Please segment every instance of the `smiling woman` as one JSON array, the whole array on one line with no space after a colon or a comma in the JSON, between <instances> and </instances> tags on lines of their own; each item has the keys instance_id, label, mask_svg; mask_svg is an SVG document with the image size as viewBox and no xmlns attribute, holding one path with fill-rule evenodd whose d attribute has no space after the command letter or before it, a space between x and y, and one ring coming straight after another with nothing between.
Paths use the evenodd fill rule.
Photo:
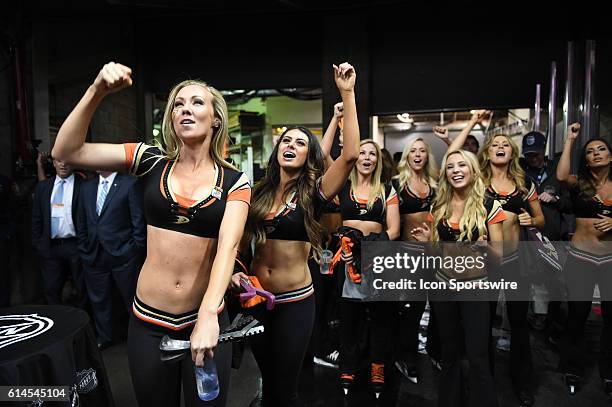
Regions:
<instances>
[{"instance_id":1,"label":"smiling woman","mask_svg":"<svg viewBox=\"0 0 612 407\"><path fill-rule=\"evenodd\" d=\"M230 323L222 301L230 279L234 260L247 216L250 198L250 188L247 178L223 159L223 146L227 138L227 110L224 99L218 91L203 82L190 80L176 85L169 94L162 126L163 145L154 146L132 143L121 145L85 143L85 136L92 117L103 98L132 84L130 68L111 62L103 67L98 76L61 127L53 151L53 155L79 167L101 170L128 172L139 177L144 184L147 227L147 256L139 277L128 334L128 357L137 399L140 406L168 406L181 404L181 381L187 405L212 405L197 398L193 362L202 367L204 358L214 357L219 371L220 393L214 405L224 407L229 386L231 348L224 344L216 348L220 329ZM162 364L159 355L160 340L164 335L190 340L192 359L173 364Z\"/></svg>"}]
</instances>

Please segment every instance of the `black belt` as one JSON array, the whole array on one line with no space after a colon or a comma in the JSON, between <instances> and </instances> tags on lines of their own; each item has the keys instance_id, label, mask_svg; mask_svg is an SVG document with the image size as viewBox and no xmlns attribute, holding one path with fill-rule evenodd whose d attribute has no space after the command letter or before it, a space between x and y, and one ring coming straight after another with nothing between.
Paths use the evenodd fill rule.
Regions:
<instances>
[{"instance_id":1,"label":"black belt","mask_svg":"<svg viewBox=\"0 0 612 407\"><path fill-rule=\"evenodd\" d=\"M69 237L67 238L57 238L51 239L51 244L54 245L61 245L73 242L76 242L76 237Z\"/></svg>"}]
</instances>

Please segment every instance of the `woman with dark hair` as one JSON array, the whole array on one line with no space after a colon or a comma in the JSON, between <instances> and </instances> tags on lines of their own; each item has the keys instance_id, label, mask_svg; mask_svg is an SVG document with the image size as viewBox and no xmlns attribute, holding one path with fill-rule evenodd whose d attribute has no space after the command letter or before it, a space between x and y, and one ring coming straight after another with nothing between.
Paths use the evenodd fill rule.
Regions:
<instances>
[{"instance_id":1,"label":"woman with dark hair","mask_svg":"<svg viewBox=\"0 0 612 407\"><path fill-rule=\"evenodd\" d=\"M231 345L226 344L216 347L220 329L230 324L223 300L233 270L234 260L247 216L250 197L250 186L247 177L223 159L223 146L227 137L227 107L220 92L201 81L189 80L177 84L169 94L162 125L163 145L153 146L144 143L112 144L86 143L85 139L92 118L98 106L107 95L132 85L131 68L112 62L105 65L60 129L52 152L53 156L79 167L93 170L122 171L138 176L144 184L145 212L147 223L147 256L139 275L128 334L128 358L137 400L140 406L178 406L181 398L181 381L186 406L224 406L228 392L231 360ZM213 348L220 384L220 394L213 402L203 402L197 396L193 362L201 367L205 358L213 358ZM162 364L159 354L160 341L165 334L177 339L190 340L191 356L179 363Z\"/></svg>"},{"instance_id":2,"label":"woman with dark hair","mask_svg":"<svg viewBox=\"0 0 612 407\"><path fill-rule=\"evenodd\" d=\"M389 183L393 177L397 175L398 172L396 166L390 153L387 149L381 147L381 152L383 164L383 168L381 178L385 183Z\"/></svg>"},{"instance_id":3,"label":"woman with dark hair","mask_svg":"<svg viewBox=\"0 0 612 407\"><path fill-rule=\"evenodd\" d=\"M506 219L500 203L485 195L485 188L476 156L464 150L449 150L441 162L444 173L440 177L430 216L431 229L426 222L410 231L414 239L422 242L447 243L438 245L443 254L456 253L455 247L465 247L464 242L474 242L489 253L488 259L496 258L502 253L498 244L503 238L502 220ZM461 292L447 293L446 297L433 299L432 306L436 314L442 352L442 370L439 384L438 407L462 405L462 385L467 382L470 388L468 406L493 407L498 405L493 377L489 365L490 307L488 301L472 301ZM461 277L453 269L441 268L435 274L436 281L447 282ZM471 282L486 281L486 270L476 270L472 273L466 273ZM462 379L461 359L464 349L469 363L468 381ZM471 250L471 243L467 248Z\"/></svg>"},{"instance_id":4,"label":"woman with dark hair","mask_svg":"<svg viewBox=\"0 0 612 407\"><path fill-rule=\"evenodd\" d=\"M360 333L365 328L366 312L370 312L370 323L369 330L370 344L366 357L370 363L370 385L378 397L384 386L385 380L384 372L387 349L391 342L390 337L395 307L395 302L364 302L362 295L369 285L350 272L349 268L356 265L353 256L342 252L345 268L336 272L340 283L341 298L339 305L341 322L340 345L340 378L343 389L347 393L354 381L360 359L359 348ZM363 240L394 240L399 236L400 224L397 195L391 184L383 182L381 178L383 166L381 149L372 139L361 140L358 159L351 173L350 177L338 195L343 228L358 232L356 236L363 236Z\"/></svg>"},{"instance_id":5,"label":"woman with dark hair","mask_svg":"<svg viewBox=\"0 0 612 407\"><path fill-rule=\"evenodd\" d=\"M612 396L612 276L610 270L612 263L612 151L608 142L600 138L591 139L582 147L577 177L570 175L570 165L572 148L580 130L580 124L576 123L569 126L563 151L558 165L556 174L559 181L567 183L571 189L573 209L576 219L576 230L572 237L567 260L564 269L568 294L568 317L566 330L561 345L560 370L565 373L565 381L570 393L574 394L579 389L584 371L584 363L585 357L583 347L584 326L591 309L594 286L598 284L601 297L601 305L603 324L599 365L599 371L606 394Z\"/></svg>"},{"instance_id":6,"label":"woman with dark hair","mask_svg":"<svg viewBox=\"0 0 612 407\"><path fill-rule=\"evenodd\" d=\"M267 311L262 304L254 308L254 315L264 324L265 332L252 339L253 351L261 372L263 381L263 401L265 406L283 407L292 406L297 402L297 388L300 369L313 327L315 313L312 282L307 260L312 250L317 261L320 256L322 241L319 219L326 202L342 188L357 158L359 134L354 91L356 74L352 66L346 62L338 67L334 66L335 81L342 98L344 109L344 147L339 158L324 172L324 160L319 143L310 131L303 127L290 127L280 137L269 160L266 175L253 189L252 207L249 214L244 242L249 246L253 238L255 247L250 273L257 277L262 287L276 295L276 307L271 311ZM232 279L233 287L239 287L241 278L249 278L243 273L237 273Z\"/></svg>"}]
</instances>

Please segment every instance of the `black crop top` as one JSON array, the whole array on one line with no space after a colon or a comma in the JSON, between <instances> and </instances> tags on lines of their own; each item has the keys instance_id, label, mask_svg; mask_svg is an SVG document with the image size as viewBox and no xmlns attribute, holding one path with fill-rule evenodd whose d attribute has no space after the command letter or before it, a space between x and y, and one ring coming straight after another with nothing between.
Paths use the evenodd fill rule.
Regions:
<instances>
[{"instance_id":1,"label":"black crop top","mask_svg":"<svg viewBox=\"0 0 612 407\"><path fill-rule=\"evenodd\" d=\"M442 219L436 226L440 241L452 242L459 241L459 237L461 233L458 224L449 223L446 219ZM503 208L500 203L496 200L486 197L484 201L484 205L487 213L486 220L487 225L498 223L506 219ZM476 241L479 236L478 228L475 228L472 232L472 241ZM430 213L429 220L433 222L433 218Z\"/></svg>"},{"instance_id":2,"label":"black crop top","mask_svg":"<svg viewBox=\"0 0 612 407\"><path fill-rule=\"evenodd\" d=\"M278 213L274 214L274 212L269 213L265 221L265 229L267 239L298 241L310 242L306 229L304 219L304 212L298 201L298 195L294 192L288 201ZM317 189L318 193L314 194L313 201L315 212L315 218L319 219L328 200L320 190L319 181L317 184Z\"/></svg>"},{"instance_id":3,"label":"black crop top","mask_svg":"<svg viewBox=\"0 0 612 407\"><path fill-rule=\"evenodd\" d=\"M385 184L385 204L384 208L380 197L376 199L371 209L367 209L367 200L360 199L355 196L352 189L350 181L347 181L338 195L340 205L340 209L343 221L349 220L370 221L383 224L385 217L385 211L386 207L399 203L395 190L390 183Z\"/></svg>"},{"instance_id":4,"label":"black crop top","mask_svg":"<svg viewBox=\"0 0 612 407\"><path fill-rule=\"evenodd\" d=\"M238 200L250 203L251 188L248 179L245 174L231 169L215 165L215 185L209 196L197 201L182 197L172 191L169 179L176 161L167 159L159 148L141 143L129 143L124 145L126 156L126 163L130 174L139 177L144 184L144 210L147 224L160 228L197 236L209 238L218 238L219 230L226 206L227 201Z\"/></svg>"},{"instance_id":5,"label":"black crop top","mask_svg":"<svg viewBox=\"0 0 612 407\"><path fill-rule=\"evenodd\" d=\"M429 212L431 204L435 196L435 192L430 186L428 195L424 197L421 197L410 189L409 185L407 184L402 188L400 188L398 179L392 180L392 184L398 195L399 203L399 210L401 215L423 212Z\"/></svg>"},{"instance_id":6,"label":"black crop top","mask_svg":"<svg viewBox=\"0 0 612 407\"><path fill-rule=\"evenodd\" d=\"M577 184L570 192L571 198L573 205L573 211L576 218L598 218L598 215L608 216L612 216L612 200L604 200L598 195L593 196L591 199L586 199L580 195L580 189Z\"/></svg>"},{"instance_id":7,"label":"black crop top","mask_svg":"<svg viewBox=\"0 0 612 407\"><path fill-rule=\"evenodd\" d=\"M525 195L521 194L516 188L510 193L500 191L496 191L492 184L487 188L487 194L493 199L498 201L502 206L503 210L517 214L521 214L521 209L527 209L527 203L538 199L538 195L535 187L535 183L528 177L525 178L525 186L527 190L527 194Z\"/></svg>"}]
</instances>

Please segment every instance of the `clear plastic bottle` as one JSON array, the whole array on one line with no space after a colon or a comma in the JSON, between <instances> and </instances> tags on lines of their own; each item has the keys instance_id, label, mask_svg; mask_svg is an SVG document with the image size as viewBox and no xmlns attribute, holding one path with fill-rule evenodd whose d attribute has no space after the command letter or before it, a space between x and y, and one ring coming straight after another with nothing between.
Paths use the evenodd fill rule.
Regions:
<instances>
[{"instance_id":1,"label":"clear plastic bottle","mask_svg":"<svg viewBox=\"0 0 612 407\"><path fill-rule=\"evenodd\" d=\"M215 399L219 393L219 385L216 366L213 358L205 358L203 367L199 367L195 366L195 374L196 386L199 398L204 401L209 401Z\"/></svg>"}]
</instances>

